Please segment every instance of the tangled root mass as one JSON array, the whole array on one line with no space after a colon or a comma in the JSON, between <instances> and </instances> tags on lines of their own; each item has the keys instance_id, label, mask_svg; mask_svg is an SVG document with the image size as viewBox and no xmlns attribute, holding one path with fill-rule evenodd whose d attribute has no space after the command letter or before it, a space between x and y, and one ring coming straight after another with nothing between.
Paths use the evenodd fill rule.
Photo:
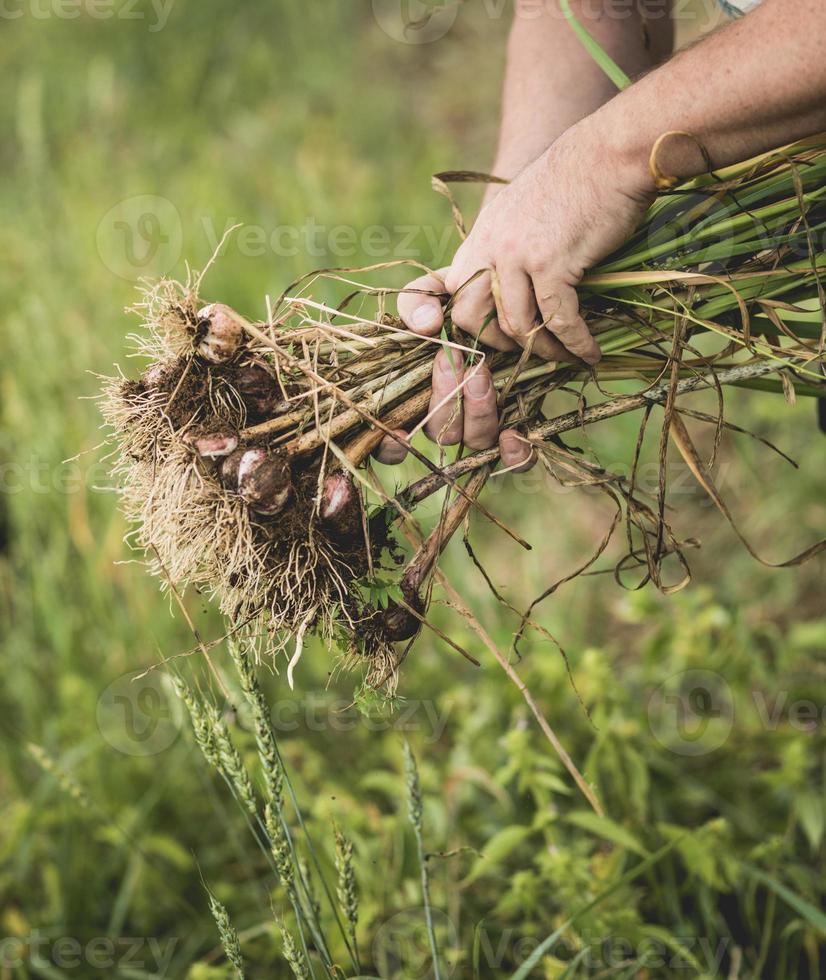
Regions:
<instances>
[{"instance_id":1,"label":"tangled root mass","mask_svg":"<svg viewBox=\"0 0 826 980\"><path fill-rule=\"evenodd\" d=\"M394 552L384 516L368 521L362 498L349 473L331 466L325 453L289 457L274 435L244 433L249 426L285 415L294 403L294 382L281 376L273 352L250 345L227 307L217 304L201 308L191 289L163 281L147 291L139 307L147 330L136 338L138 350L151 361L139 380L113 377L105 382L101 409L114 438L113 470L118 480L124 512L132 527L131 543L146 552L150 569L169 583L195 585L214 598L232 626L254 640L259 655L274 655L297 642L297 658L308 630L344 648L349 662L366 663L368 682L395 682L393 641L412 635L410 618L397 606L379 610L366 601L359 583Z\"/></svg>"}]
</instances>

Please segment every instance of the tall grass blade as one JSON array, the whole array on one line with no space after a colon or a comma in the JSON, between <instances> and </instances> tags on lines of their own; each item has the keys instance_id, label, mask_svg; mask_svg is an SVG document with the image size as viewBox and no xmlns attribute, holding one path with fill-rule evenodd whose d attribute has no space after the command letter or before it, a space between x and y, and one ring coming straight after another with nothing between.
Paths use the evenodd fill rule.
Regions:
<instances>
[{"instance_id":1,"label":"tall grass blade","mask_svg":"<svg viewBox=\"0 0 826 980\"><path fill-rule=\"evenodd\" d=\"M423 840L423 805L417 764L409 743L405 741L404 746L405 771L409 818L414 830L421 873L421 881L423 904L433 967L434 980L441 980L440 959L433 920L428 869Z\"/></svg>"},{"instance_id":2,"label":"tall grass blade","mask_svg":"<svg viewBox=\"0 0 826 980\"><path fill-rule=\"evenodd\" d=\"M566 19L574 32L588 53L600 68L618 89L623 90L631 84L631 80L586 29L576 17L571 9L569 0L559 0L560 7Z\"/></svg>"},{"instance_id":3,"label":"tall grass blade","mask_svg":"<svg viewBox=\"0 0 826 980\"><path fill-rule=\"evenodd\" d=\"M826 936L826 914L790 889L776 878L753 865L745 862L740 866L748 877L764 885L773 892L791 908L799 914L807 923Z\"/></svg>"}]
</instances>

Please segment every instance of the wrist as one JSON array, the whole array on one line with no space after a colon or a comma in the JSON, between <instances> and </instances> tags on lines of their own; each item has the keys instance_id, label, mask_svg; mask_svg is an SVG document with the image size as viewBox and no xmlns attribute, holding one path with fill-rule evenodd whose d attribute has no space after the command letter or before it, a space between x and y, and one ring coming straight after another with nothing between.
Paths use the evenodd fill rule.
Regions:
<instances>
[{"instance_id":1,"label":"wrist","mask_svg":"<svg viewBox=\"0 0 826 980\"><path fill-rule=\"evenodd\" d=\"M644 137L640 138L638 128L629 124L616 109L612 102L569 129L563 136L578 167L601 181L605 180L631 198L647 204L656 196L657 188L650 166L651 143Z\"/></svg>"},{"instance_id":2,"label":"wrist","mask_svg":"<svg viewBox=\"0 0 826 980\"><path fill-rule=\"evenodd\" d=\"M653 121L639 108L643 101L652 102L652 92L645 91L646 100L641 100L645 78L573 128L581 131L576 137L588 159L592 159L601 171L615 175L623 189L641 200L651 200L662 189L709 172L715 166L723 165L727 161L711 158L715 143L706 131L683 131L685 113L659 113Z\"/></svg>"}]
</instances>

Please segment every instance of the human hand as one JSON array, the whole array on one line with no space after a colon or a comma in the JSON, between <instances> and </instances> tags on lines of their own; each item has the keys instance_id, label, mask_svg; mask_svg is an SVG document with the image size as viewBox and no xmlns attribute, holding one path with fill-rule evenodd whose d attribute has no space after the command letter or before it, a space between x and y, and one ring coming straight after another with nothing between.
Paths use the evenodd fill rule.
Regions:
<instances>
[{"instance_id":1,"label":"human hand","mask_svg":"<svg viewBox=\"0 0 826 980\"><path fill-rule=\"evenodd\" d=\"M469 236L460 247L444 277L446 291L453 295L452 323L496 349L509 349L516 343L524 347L531 343L534 354L552 360L581 359L592 365L600 359L599 348L579 313L576 287L586 271L621 244L634 229L653 195L648 176L622 166L597 139L589 119L570 129L483 208ZM425 316L422 305L435 317L435 298L424 298L411 313L410 328L415 330ZM485 320L495 308L496 318L485 326Z\"/></svg>"},{"instance_id":2,"label":"human hand","mask_svg":"<svg viewBox=\"0 0 826 980\"><path fill-rule=\"evenodd\" d=\"M484 206L469 236L457 252L450 267L412 281L398 299L399 316L413 332L435 337L445 318L439 294L452 294L452 323L496 350L513 350L519 345L546 359L597 363L601 352L579 312L576 286L586 271L625 240L635 227L653 195L648 176L612 157L586 120L571 129ZM495 443L498 426L495 397L487 369L480 367L462 389L462 411L457 410L457 400L449 397L462 380L461 367L452 368L444 351L435 360L430 418L425 429L430 438L447 446L463 439L470 448L487 448ZM530 448L514 432L504 432L500 438L503 465L513 467L530 464ZM376 453L381 461L395 462L404 457L403 447L388 437Z\"/></svg>"},{"instance_id":3,"label":"human hand","mask_svg":"<svg viewBox=\"0 0 826 980\"><path fill-rule=\"evenodd\" d=\"M441 348L434 358L430 404L424 431L429 438L443 447L463 442L467 448L476 450L489 448L498 442L503 466L518 471L527 469L534 464L535 455L531 447L519 433L509 428L499 432L496 394L491 373L487 367L479 364L469 367L463 365L462 352L454 348ZM445 294L444 269L408 283L408 289L426 292L402 292L398 298L399 316L413 331L423 336L435 336L440 332L444 316L441 304L435 294ZM385 436L374 454L381 463L394 464L401 462L407 454L406 445L391 436ZM398 429L395 434L404 439L408 434ZM417 307L424 311L417 317Z\"/></svg>"}]
</instances>

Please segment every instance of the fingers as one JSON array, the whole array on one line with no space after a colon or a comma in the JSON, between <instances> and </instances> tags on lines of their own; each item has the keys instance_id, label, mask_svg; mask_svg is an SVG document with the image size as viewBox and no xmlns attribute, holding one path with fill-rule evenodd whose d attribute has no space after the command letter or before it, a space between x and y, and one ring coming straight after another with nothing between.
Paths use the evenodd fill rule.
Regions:
<instances>
[{"instance_id":1,"label":"fingers","mask_svg":"<svg viewBox=\"0 0 826 980\"><path fill-rule=\"evenodd\" d=\"M518 345L515 341L509 338L501 328L499 324L498 318L495 317L486 324L478 335L479 341L488 347L497 350L507 352L517 349Z\"/></svg>"},{"instance_id":2,"label":"fingers","mask_svg":"<svg viewBox=\"0 0 826 980\"><path fill-rule=\"evenodd\" d=\"M503 467L514 472L521 472L529 469L536 463L536 455L534 450L516 430L506 429L499 434L499 442L500 456Z\"/></svg>"},{"instance_id":3,"label":"fingers","mask_svg":"<svg viewBox=\"0 0 826 980\"><path fill-rule=\"evenodd\" d=\"M521 271L505 270L499 276L499 322L502 330L518 344L526 348L532 337L532 353L547 360L571 360L562 344L546 330L539 326L537 305L531 281L527 274Z\"/></svg>"},{"instance_id":4,"label":"fingers","mask_svg":"<svg viewBox=\"0 0 826 980\"><path fill-rule=\"evenodd\" d=\"M475 337L479 335L485 325L486 320L495 308L490 283L490 276L487 271L473 279L458 278L451 273L448 277L450 285L446 282L446 286L453 295L451 310L451 321L462 330Z\"/></svg>"},{"instance_id":5,"label":"fingers","mask_svg":"<svg viewBox=\"0 0 826 980\"><path fill-rule=\"evenodd\" d=\"M373 454L376 459L380 462L387 465L395 465L401 463L405 458L408 452L406 445L389 435L385 435ZM393 430L395 435L402 439L406 440L408 437L407 431L400 429Z\"/></svg>"},{"instance_id":6,"label":"fingers","mask_svg":"<svg viewBox=\"0 0 826 980\"><path fill-rule=\"evenodd\" d=\"M435 359L432 385L431 408L432 415L425 426L425 431L430 439L442 445L451 445L463 440L467 447L474 450L488 448L496 444L498 433L498 415L495 389L490 371L484 367L473 368L466 379L458 352L441 350ZM458 386L464 380L463 388L458 392Z\"/></svg>"},{"instance_id":7,"label":"fingers","mask_svg":"<svg viewBox=\"0 0 826 980\"><path fill-rule=\"evenodd\" d=\"M491 348L503 351L509 351L515 349L517 345L503 332L495 315L495 305L491 289L490 274L486 272L472 279L472 274L464 278L449 271L445 285L454 296L450 311L451 320L454 325ZM449 277L451 286L446 283Z\"/></svg>"},{"instance_id":8,"label":"fingers","mask_svg":"<svg viewBox=\"0 0 826 980\"><path fill-rule=\"evenodd\" d=\"M561 280L534 274L533 281L534 289L541 316L545 327L559 339L566 349L589 364L595 364L601 359L601 351L585 322L579 314L578 299L575 289Z\"/></svg>"},{"instance_id":9,"label":"fingers","mask_svg":"<svg viewBox=\"0 0 826 980\"><path fill-rule=\"evenodd\" d=\"M452 445L461 441L463 433L463 424L461 396L456 390L463 378L464 372L460 351L441 349L437 354L434 360L430 406L431 415L425 425L425 433L432 440L441 445Z\"/></svg>"},{"instance_id":10,"label":"fingers","mask_svg":"<svg viewBox=\"0 0 826 980\"><path fill-rule=\"evenodd\" d=\"M479 367L469 374L463 388L464 428L464 444L471 449L486 449L496 444L498 433L498 415L495 389L490 371L484 367Z\"/></svg>"},{"instance_id":11,"label":"fingers","mask_svg":"<svg viewBox=\"0 0 826 980\"><path fill-rule=\"evenodd\" d=\"M398 314L407 327L413 332L423 336L436 336L441 330L444 319L444 310L440 298L426 293L447 293L446 287L442 277L448 270L442 269L411 281L397 297ZM500 330L495 318L485 325L485 321L494 308L492 297L487 300L480 300L486 311L480 315L474 311L467 318L469 323L479 324L472 328L466 328L454 320L457 324L491 348L503 351L513 350L517 345ZM489 279L487 289L489 295Z\"/></svg>"},{"instance_id":12,"label":"fingers","mask_svg":"<svg viewBox=\"0 0 826 980\"><path fill-rule=\"evenodd\" d=\"M464 438L465 445L472 450L487 449L498 441L502 466L509 471L524 472L535 465L537 455L530 445L515 429L506 429L499 433L495 390L489 369L482 367L475 370L463 387L463 414L454 397L433 417L425 428L430 438L444 445L453 444ZM438 358L438 379L434 369L434 395L431 404L435 405L447 395L453 394L462 378L458 362L452 366L444 351L440 351ZM377 461L386 465L396 465L405 460L408 448L392 436L386 435L373 454ZM392 432L402 440L408 439L406 430L396 429Z\"/></svg>"},{"instance_id":13,"label":"fingers","mask_svg":"<svg viewBox=\"0 0 826 980\"><path fill-rule=\"evenodd\" d=\"M437 270L437 272L422 276L408 283L406 289L397 296L397 307L399 316L410 330L424 336L434 336L440 332L444 318L443 308L439 297L428 293L446 293L445 285L441 275L445 270Z\"/></svg>"}]
</instances>

